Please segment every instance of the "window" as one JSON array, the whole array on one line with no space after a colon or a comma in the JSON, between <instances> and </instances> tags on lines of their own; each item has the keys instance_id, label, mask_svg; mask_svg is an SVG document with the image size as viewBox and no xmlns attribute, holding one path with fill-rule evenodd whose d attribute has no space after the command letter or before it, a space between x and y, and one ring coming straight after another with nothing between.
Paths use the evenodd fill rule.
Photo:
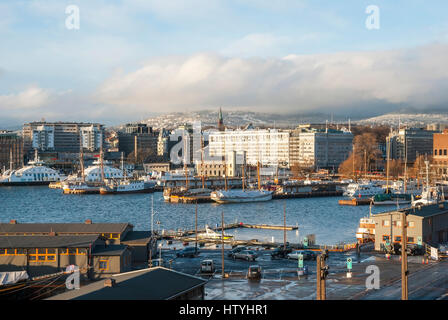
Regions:
<instances>
[{"instance_id":1,"label":"window","mask_svg":"<svg viewBox=\"0 0 448 320\"><path fill-rule=\"evenodd\" d=\"M9 255L25 255L25 253L24 249L12 249L10 248L6 249L2 248L1 250L0 248L0 256Z\"/></svg>"},{"instance_id":2,"label":"window","mask_svg":"<svg viewBox=\"0 0 448 320\"><path fill-rule=\"evenodd\" d=\"M401 242L401 236L396 236L394 240L396 242Z\"/></svg>"},{"instance_id":3,"label":"window","mask_svg":"<svg viewBox=\"0 0 448 320\"><path fill-rule=\"evenodd\" d=\"M408 237L407 240L408 243L414 243L414 237Z\"/></svg>"},{"instance_id":4,"label":"window","mask_svg":"<svg viewBox=\"0 0 448 320\"><path fill-rule=\"evenodd\" d=\"M53 248L48 249L44 248L39 248L37 249L30 249L29 252L29 261L38 262L52 262L56 261L56 254L55 256L56 250Z\"/></svg>"},{"instance_id":5,"label":"window","mask_svg":"<svg viewBox=\"0 0 448 320\"><path fill-rule=\"evenodd\" d=\"M103 271L107 271L108 269L108 262L110 261L106 260L99 260L99 270Z\"/></svg>"},{"instance_id":6,"label":"window","mask_svg":"<svg viewBox=\"0 0 448 320\"><path fill-rule=\"evenodd\" d=\"M408 223L408 227L412 228L415 227L415 222L413 221L409 221Z\"/></svg>"},{"instance_id":7,"label":"window","mask_svg":"<svg viewBox=\"0 0 448 320\"><path fill-rule=\"evenodd\" d=\"M383 235L383 241L388 242L390 238L391 237L387 235Z\"/></svg>"},{"instance_id":8,"label":"window","mask_svg":"<svg viewBox=\"0 0 448 320\"><path fill-rule=\"evenodd\" d=\"M382 224L384 227L390 226L390 221L388 220L384 220L383 219Z\"/></svg>"}]
</instances>

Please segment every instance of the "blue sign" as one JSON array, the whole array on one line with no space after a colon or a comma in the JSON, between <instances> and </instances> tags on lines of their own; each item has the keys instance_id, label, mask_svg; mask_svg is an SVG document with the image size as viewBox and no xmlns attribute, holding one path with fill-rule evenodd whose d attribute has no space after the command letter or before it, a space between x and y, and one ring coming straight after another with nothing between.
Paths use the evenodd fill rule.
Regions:
<instances>
[{"instance_id":1,"label":"blue sign","mask_svg":"<svg viewBox=\"0 0 448 320\"><path fill-rule=\"evenodd\" d=\"M352 259L351 258L347 258L347 269L351 270L352 268Z\"/></svg>"}]
</instances>

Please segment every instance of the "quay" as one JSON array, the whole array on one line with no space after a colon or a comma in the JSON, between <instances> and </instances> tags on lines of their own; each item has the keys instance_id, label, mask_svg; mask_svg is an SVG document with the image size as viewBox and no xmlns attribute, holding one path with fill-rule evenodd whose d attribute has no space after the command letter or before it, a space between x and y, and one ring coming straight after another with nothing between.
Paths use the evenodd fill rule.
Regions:
<instances>
[{"instance_id":1,"label":"quay","mask_svg":"<svg viewBox=\"0 0 448 320\"><path fill-rule=\"evenodd\" d=\"M313 192L293 193L274 193L272 197L274 199L281 199L298 198L302 198L321 197L342 196L343 192L344 191L311 191Z\"/></svg>"},{"instance_id":2,"label":"quay","mask_svg":"<svg viewBox=\"0 0 448 320\"><path fill-rule=\"evenodd\" d=\"M362 205L370 205L370 204L372 200L370 199L366 199L360 198L362 199L354 198L349 200L342 199L344 200L339 200L339 205L359 206Z\"/></svg>"}]
</instances>

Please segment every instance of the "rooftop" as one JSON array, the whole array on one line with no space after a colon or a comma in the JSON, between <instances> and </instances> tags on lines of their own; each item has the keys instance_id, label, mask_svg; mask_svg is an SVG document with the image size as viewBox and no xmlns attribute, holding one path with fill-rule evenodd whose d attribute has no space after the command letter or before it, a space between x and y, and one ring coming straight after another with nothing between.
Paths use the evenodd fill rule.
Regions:
<instances>
[{"instance_id":1,"label":"rooftop","mask_svg":"<svg viewBox=\"0 0 448 320\"><path fill-rule=\"evenodd\" d=\"M88 247L94 242L98 239L98 235L65 236L46 236L39 235L35 236L6 236L0 237L0 248L53 248L82 247Z\"/></svg>"},{"instance_id":2,"label":"rooftop","mask_svg":"<svg viewBox=\"0 0 448 320\"><path fill-rule=\"evenodd\" d=\"M422 217L428 217L437 215L442 214L448 214L448 202L444 201L437 204L430 205L424 206L419 206L412 208L406 208L398 210L394 210L386 212L378 213L373 215L374 217L377 216L388 215L392 213L397 213L406 212L408 216L409 215L412 215Z\"/></svg>"},{"instance_id":3,"label":"rooftop","mask_svg":"<svg viewBox=\"0 0 448 320\"><path fill-rule=\"evenodd\" d=\"M0 223L0 234L13 233L45 233L54 232L58 234L65 233L90 233L94 234L105 233L122 233L129 226L133 226L128 223L21 223L15 222L17 223Z\"/></svg>"},{"instance_id":4,"label":"rooftop","mask_svg":"<svg viewBox=\"0 0 448 320\"><path fill-rule=\"evenodd\" d=\"M205 285L206 281L197 277L161 267L157 267L113 275L112 277L116 282L115 287L108 287L104 286L104 281L98 281L82 287L78 290L74 290L49 298L49 300L168 300L173 299L180 294L186 291L200 286Z\"/></svg>"}]
</instances>

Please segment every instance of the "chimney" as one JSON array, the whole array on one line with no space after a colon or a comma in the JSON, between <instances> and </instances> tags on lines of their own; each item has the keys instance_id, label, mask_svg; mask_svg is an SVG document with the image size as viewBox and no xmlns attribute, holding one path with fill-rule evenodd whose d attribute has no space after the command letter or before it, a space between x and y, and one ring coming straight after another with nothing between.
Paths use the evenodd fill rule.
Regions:
<instances>
[{"instance_id":1,"label":"chimney","mask_svg":"<svg viewBox=\"0 0 448 320\"><path fill-rule=\"evenodd\" d=\"M91 219L87 219L86 221L85 219L85 224L92 224L92 220Z\"/></svg>"},{"instance_id":2,"label":"chimney","mask_svg":"<svg viewBox=\"0 0 448 320\"><path fill-rule=\"evenodd\" d=\"M17 220L12 219L11 221L10 219L10 224L17 224Z\"/></svg>"},{"instance_id":3,"label":"chimney","mask_svg":"<svg viewBox=\"0 0 448 320\"><path fill-rule=\"evenodd\" d=\"M116 283L116 280L111 278L107 278L109 279L105 279L104 283L104 287L115 287Z\"/></svg>"}]
</instances>

